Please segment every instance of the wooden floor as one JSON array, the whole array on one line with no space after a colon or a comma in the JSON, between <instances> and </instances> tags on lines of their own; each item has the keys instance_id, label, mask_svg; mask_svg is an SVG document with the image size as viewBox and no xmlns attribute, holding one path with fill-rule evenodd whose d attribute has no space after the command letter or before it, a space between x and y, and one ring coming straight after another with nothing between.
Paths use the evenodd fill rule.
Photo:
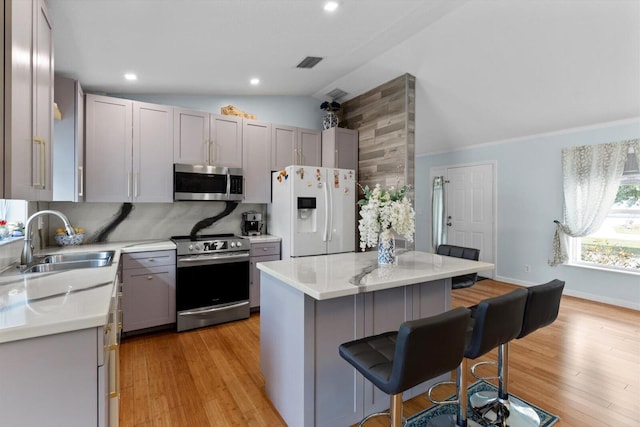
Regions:
<instances>
[{"instance_id":1,"label":"wooden floor","mask_svg":"<svg viewBox=\"0 0 640 427\"><path fill-rule=\"evenodd\" d=\"M265 395L263 379L259 367L259 314L253 314L249 319L181 333L162 332L123 339L121 347L121 381L120 426L153 427L260 426L277 427L286 425ZM640 312L563 296L558 319L552 324L510 345L510 392L561 417L554 427L581 426L640 426ZM453 306L470 306L485 298L508 292L515 286L484 279L472 287L453 291ZM408 416L429 406L430 402L423 395L404 403L404 414ZM367 422L367 427L384 426L383 417ZM476 360L496 360L494 351Z\"/></svg>"}]
</instances>

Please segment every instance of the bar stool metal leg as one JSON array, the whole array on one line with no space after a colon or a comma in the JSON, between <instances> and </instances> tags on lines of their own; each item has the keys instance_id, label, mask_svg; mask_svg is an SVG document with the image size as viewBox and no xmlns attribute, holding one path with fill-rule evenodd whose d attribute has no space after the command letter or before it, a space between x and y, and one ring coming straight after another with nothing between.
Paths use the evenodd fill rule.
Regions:
<instances>
[{"instance_id":1,"label":"bar stool metal leg","mask_svg":"<svg viewBox=\"0 0 640 427\"><path fill-rule=\"evenodd\" d=\"M466 415L467 409L467 384L466 382L467 360L463 359L461 363L456 369L456 393L457 399L453 400L441 401L436 400L431 397L431 392L438 386L446 384L451 384L454 382L448 381L439 382L428 389L427 393L427 397L433 404L457 404L457 410L455 416L451 414L445 414L435 417L428 422L427 427L467 427L467 419Z\"/></svg>"},{"instance_id":2,"label":"bar stool metal leg","mask_svg":"<svg viewBox=\"0 0 640 427\"><path fill-rule=\"evenodd\" d=\"M390 427L403 427L406 423L406 418L403 417L403 408L402 393L397 394L390 396L390 406L389 411L386 411L374 413L368 415L359 422L358 427L362 427L366 422L372 418L380 416L387 416L390 420Z\"/></svg>"},{"instance_id":3,"label":"bar stool metal leg","mask_svg":"<svg viewBox=\"0 0 640 427\"><path fill-rule=\"evenodd\" d=\"M470 398L470 403L475 414L482 418L489 426L512 427L538 427L541 423L540 417L532 408L510 395L508 390L509 378L508 360L509 356L509 345L506 343L498 347L498 377L482 377L475 375L475 368L482 364L490 364L490 362L482 362L472 367L472 372L476 378L481 379L493 378L498 380L499 385L498 392L494 392L484 391L473 394Z\"/></svg>"},{"instance_id":4,"label":"bar stool metal leg","mask_svg":"<svg viewBox=\"0 0 640 427\"><path fill-rule=\"evenodd\" d=\"M403 414L403 410L402 393L391 396L391 404L390 408L391 418L391 427L401 427L404 425Z\"/></svg>"}]
</instances>

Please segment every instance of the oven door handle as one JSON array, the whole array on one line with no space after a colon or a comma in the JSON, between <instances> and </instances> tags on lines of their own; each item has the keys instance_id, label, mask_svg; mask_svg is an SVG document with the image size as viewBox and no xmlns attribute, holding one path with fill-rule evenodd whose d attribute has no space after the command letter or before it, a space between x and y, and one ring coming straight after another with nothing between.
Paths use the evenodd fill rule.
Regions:
<instances>
[{"instance_id":1,"label":"oven door handle","mask_svg":"<svg viewBox=\"0 0 640 427\"><path fill-rule=\"evenodd\" d=\"M186 264L193 263L202 263L215 264L235 261L249 259L249 253L243 253L243 254L205 257L183 258L179 257L177 260L177 264L186 263Z\"/></svg>"},{"instance_id":2,"label":"oven door handle","mask_svg":"<svg viewBox=\"0 0 640 427\"><path fill-rule=\"evenodd\" d=\"M216 307L207 309L179 312L178 315L182 316L203 314L220 311L223 311L240 307L250 304L248 301L244 301L244 302L228 305L221 307Z\"/></svg>"}]
</instances>

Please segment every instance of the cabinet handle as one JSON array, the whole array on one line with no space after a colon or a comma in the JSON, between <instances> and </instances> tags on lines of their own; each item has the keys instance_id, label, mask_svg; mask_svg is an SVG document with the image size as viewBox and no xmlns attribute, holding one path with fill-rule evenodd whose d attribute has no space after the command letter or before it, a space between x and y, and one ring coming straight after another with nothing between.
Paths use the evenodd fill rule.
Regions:
<instances>
[{"instance_id":1,"label":"cabinet handle","mask_svg":"<svg viewBox=\"0 0 640 427\"><path fill-rule=\"evenodd\" d=\"M149 275L148 277L147 275L147 280L153 280L153 276Z\"/></svg>"},{"instance_id":2,"label":"cabinet handle","mask_svg":"<svg viewBox=\"0 0 640 427\"><path fill-rule=\"evenodd\" d=\"M108 346L108 351L115 351L115 377L114 386L115 390L109 390L109 398L114 398L119 396L119 388L120 377L119 368L120 360L118 347L118 343L115 343ZM109 371L109 383L111 378L111 374Z\"/></svg>"},{"instance_id":3,"label":"cabinet handle","mask_svg":"<svg viewBox=\"0 0 640 427\"><path fill-rule=\"evenodd\" d=\"M270 248L265 248L267 247L263 248L263 251L268 251L269 249Z\"/></svg>"},{"instance_id":4,"label":"cabinet handle","mask_svg":"<svg viewBox=\"0 0 640 427\"><path fill-rule=\"evenodd\" d=\"M33 141L40 146L40 154L38 167L39 175L37 181L32 182L34 187L38 187L42 189L46 189L46 143L45 139L37 136L33 136Z\"/></svg>"},{"instance_id":5,"label":"cabinet handle","mask_svg":"<svg viewBox=\"0 0 640 427\"><path fill-rule=\"evenodd\" d=\"M217 145L215 141L216 140L211 140L210 143L210 153L210 163L213 164L217 159Z\"/></svg>"},{"instance_id":6,"label":"cabinet handle","mask_svg":"<svg viewBox=\"0 0 640 427\"><path fill-rule=\"evenodd\" d=\"M132 172L128 172L127 175L127 198L131 198L131 186L132 176Z\"/></svg>"},{"instance_id":7,"label":"cabinet handle","mask_svg":"<svg viewBox=\"0 0 640 427\"><path fill-rule=\"evenodd\" d=\"M84 183L83 166L78 166L79 182L79 190L78 195L79 197L83 197L84 195Z\"/></svg>"},{"instance_id":8,"label":"cabinet handle","mask_svg":"<svg viewBox=\"0 0 640 427\"><path fill-rule=\"evenodd\" d=\"M134 198L137 198L139 195L139 184L140 176L139 172L136 172L134 175Z\"/></svg>"}]
</instances>

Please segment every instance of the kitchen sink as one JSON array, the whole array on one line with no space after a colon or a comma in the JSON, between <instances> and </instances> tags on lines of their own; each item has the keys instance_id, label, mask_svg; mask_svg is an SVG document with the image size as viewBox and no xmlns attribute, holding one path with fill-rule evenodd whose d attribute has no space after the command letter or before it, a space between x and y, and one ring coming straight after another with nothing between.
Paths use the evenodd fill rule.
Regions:
<instances>
[{"instance_id":1,"label":"kitchen sink","mask_svg":"<svg viewBox=\"0 0 640 427\"><path fill-rule=\"evenodd\" d=\"M109 266L111 263L111 259L101 259L97 260L89 260L73 261L50 263L35 264L22 271L22 273L48 272L61 271L75 269L102 267Z\"/></svg>"},{"instance_id":2,"label":"kitchen sink","mask_svg":"<svg viewBox=\"0 0 640 427\"><path fill-rule=\"evenodd\" d=\"M115 251L101 251L97 252L88 252L68 253L47 255L34 258L36 263L20 271L22 274L31 273L53 272L77 269L103 267L111 265Z\"/></svg>"},{"instance_id":3,"label":"kitchen sink","mask_svg":"<svg viewBox=\"0 0 640 427\"><path fill-rule=\"evenodd\" d=\"M104 261L106 260L110 262L114 255L114 251L100 251L96 252L88 252L66 253L46 255L38 257L36 257L36 264L52 264L85 261Z\"/></svg>"}]
</instances>

